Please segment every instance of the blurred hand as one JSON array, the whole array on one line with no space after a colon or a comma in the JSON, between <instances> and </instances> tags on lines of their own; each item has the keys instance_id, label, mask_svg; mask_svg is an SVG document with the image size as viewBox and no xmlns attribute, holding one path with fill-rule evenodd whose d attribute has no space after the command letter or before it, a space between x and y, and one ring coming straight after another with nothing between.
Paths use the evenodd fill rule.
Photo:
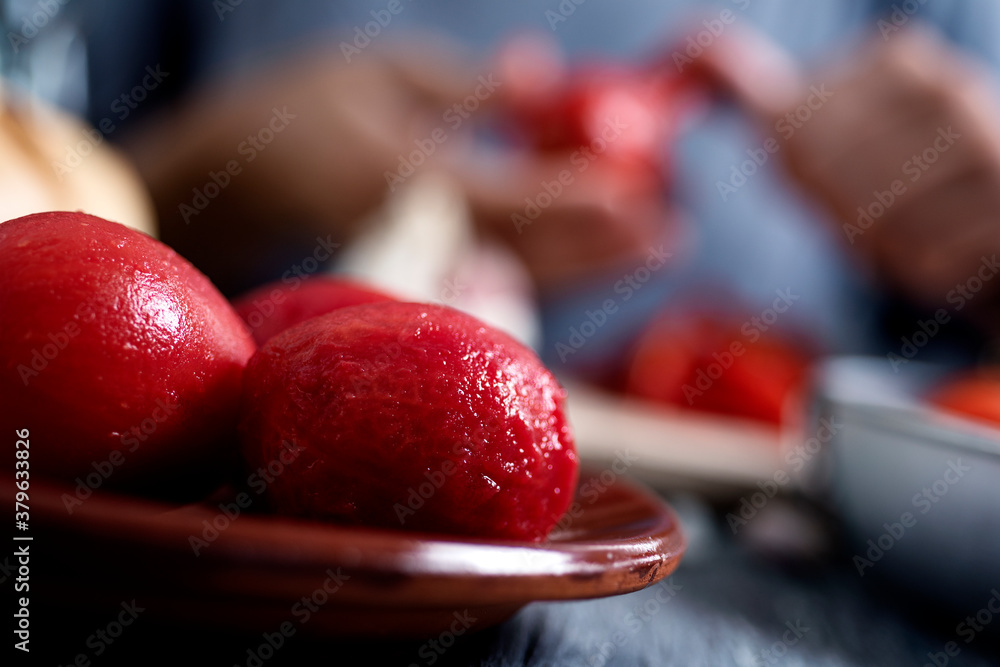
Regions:
<instances>
[{"instance_id":1,"label":"blurred hand","mask_svg":"<svg viewBox=\"0 0 1000 667\"><path fill-rule=\"evenodd\" d=\"M209 87L190 96L180 110L149 124L128 144L157 201L164 239L225 287L227 275L246 273L273 251L273 238L333 233L333 239L346 240L366 214L419 170L446 170L465 188L478 229L508 241L541 283L564 282L609 265L641 261L659 237L664 217L657 184L650 185L648 173L624 173L596 159L574 157L575 151L539 153L509 149L484 149L472 130L487 121L487 107L503 107L519 90L520 76L538 81L538 67L503 69L503 62L477 63L448 44L425 37L364 52L348 64L338 50L313 51L246 78ZM566 170L574 176L528 226L518 226L512 219ZM218 192L212 184L229 163L239 168Z\"/></svg>"},{"instance_id":2,"label":"blurred hand","mask_svg":"<svg viewBox=\"0 0 1000 667\"><path fill-rule=\"evenodd\" d=\"M174 221L174 227L205 227L204 221L232 208L244 215L265 219L280 227L293 218L314 223L322 230L343 232L382 200L387 187L385 172L395 170L398 158L414 150L413 140L424 138L441 120L442 107L473 93L478 81L452 49L425 41L357 54L350 64L336 48L309 51L241 78L216 81L189 95L182 105L141 128L127 144L159 203L161 214ZM214 199L202 209L192 204L198 193L234 160L239 170L222 188L221 207ZM196 208L183 215L177 210L185 205Z\"/></svg>"},{"instance_id":3,"label":"blurred hand","mask_svg":"<svg viewBox=\"0 0 1000 667\"><path fill-rule=\"evenodd\" d=\"M654 76L637 66L600 62L568 68L555 42L548 35L526 33L510 38L495 60L504 87L496 100L503 123L524 141L519 147L471 155L460 171L479 229L503 238L521 257L541 287L558 287L597 273L640 265L651 252L669 239L673 216L664 202L664 165L661 158L670 138L677 108L672 81Z\"/></svg>"},{"instance_id":4,"label":"blurred hand","mask_svg":"<svg viewBox=\"0 0 1000 667\"><path fill-rule=\"evenodd\" d=\"M633 269L644 261L653 247L658 249L663 242L671 214L665 209L659 189L650 189L646 176L622 171L618 165L596 159L581 173L568 152L564 154L494 156L492 165L479 174L469 169L464 178L473 212L480 229L504 240L517 252L541 287L557 287L599 272L622 267Z\"/></svg>"},{"instance_id":5,"label":"blurred hand","mask_svg":"<svg viewBox=\"0 0 1000 667\"><path fill-rule=\"evenodd\" d=\"M945 305L949 293L973 279L997 272L989 261L1000 249L1000 103L988 74L925 28L893 33L887 42L877 35L833 68L805 76L772 45L755 33L730 31L702 56L701 68L733 94L780 142L780 153L796 181L827 204L836 217L843 241L865 258L881 277L916 301L933 306ZM984 311L993 299L983 295L969 301L970 310ZM985 284L992 294L1000 287L999 280Z\"/></svg>"},{"instance_id":6,"label":"blurred hand","mask_svg":"<svg viewBox=\"0 0 1000 667\"><path fill-rule=\"evenodd\" d=\"M235 294L271 278L310 245L329 258L328 247L349 241L367 215L381 204L390 191L414 174L400 165L405 161L423 171L442 167L446 153L460 153L471 122L452 132L444 114L471 95L489 96L481 79L489 72L440 40L426 39L373 46L347 63L337 47L309 51L239 77L214 82L188 94L177 107L138 128L126 143L152 193L160 220L162 239L199 267L227 294ZM449 129L443 142L433 139L443 127Z\"/></svg>"}]
</instances>

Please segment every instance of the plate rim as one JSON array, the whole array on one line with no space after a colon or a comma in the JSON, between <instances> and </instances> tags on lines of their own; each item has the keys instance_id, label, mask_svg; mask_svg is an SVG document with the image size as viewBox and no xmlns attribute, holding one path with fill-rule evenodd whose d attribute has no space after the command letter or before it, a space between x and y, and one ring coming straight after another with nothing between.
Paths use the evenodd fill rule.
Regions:
<instances>
[{"instance_id":1,"label":"plate rim","mask_svg":"<svg viewBox=\"0 0 1000 667\"><path fill-rule=\"evenodd\" d=\"M472 602L478 605L526 604L531 601L585 599L637 591L663 579L676 569L687 545L676 513L663 499L633 480L620 478L589 509L614 509L613 502L627 500L636 512L626 537L599 539L575 539L571 530L556 531L551 540L535 543L438 536L389 529L343 526L276 515L240 514L196 557L187 538L222 512L217 508L196 504L177 506L149 499L97 491L70 515L60 498L74 487L41 479L32 483L32 521L44 530L55 529L71 542L75 537L98 538L94 556L123 547L146 549L153 557L169 561L187 551L188 569L214 579L214 592L276 602L289 599L290 590L315 587L316 572L342 568L364 584L355 596L346 585L338 596L339 603L389 607L417 604L439 607ZM247 582L263 575L269 576L251 591L242 590ZM385 596L372 595L383 585ZM73 557L86 556L82 547ZM469 590L475 590L475 600L469 600Z\"/></svg>"}]
</instances>

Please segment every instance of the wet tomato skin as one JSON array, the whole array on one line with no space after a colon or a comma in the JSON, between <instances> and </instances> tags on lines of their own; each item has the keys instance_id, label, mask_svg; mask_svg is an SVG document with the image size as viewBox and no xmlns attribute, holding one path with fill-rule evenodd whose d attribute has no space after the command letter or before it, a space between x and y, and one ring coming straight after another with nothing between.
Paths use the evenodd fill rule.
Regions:
<instances>
[{"instance_id":1,"label":"wet tomato skin","mask_svg":"<svg viewBox=\"0 0 1000 667\"><path fill-rule=\"evenodd\" d=\"M296 278L295 282L278 281L258 288L235 300L233 304L237 312L253 333L255 341L260 345L284 330L311 318L326 314L343 307L375 302L394 300L391 296L362 284L343 278L328 276L315 276L304 280Z\"/></svg>"},{"instance_id":2,"label":"wet tomato skin","mask_svg":"<svg viewBox=\"0 0 1000 667\"><path fill-rule=\"evenodd\" d=\"M242 371L256 347L230 305L204 275L161 242L125 226L78 212L51 212L31 215L0 224L0 394L3 430L29 427L32 435L31 472L72 481L90 476L102 486L181 487L223 460L234 438Z\"/></svg>"},{"instance_id":3,"label":"wet tomato skin","mask_svg":"<svg viewBox=\"0 0 1000 667\"><path fill-rule=\"evenodd\" d=\"M564 390L531 350L473 318L443 305L385 302L345 308L288 329L265 344L248 364L241 414L242 451L249 469L258 469L276 461L290 461L268 486L267 495L274 511L352 524L472 537L535 541L543 539L570 505L577 481L578 462L573 439L563 413Z\"/></svg>"}]
</instances>

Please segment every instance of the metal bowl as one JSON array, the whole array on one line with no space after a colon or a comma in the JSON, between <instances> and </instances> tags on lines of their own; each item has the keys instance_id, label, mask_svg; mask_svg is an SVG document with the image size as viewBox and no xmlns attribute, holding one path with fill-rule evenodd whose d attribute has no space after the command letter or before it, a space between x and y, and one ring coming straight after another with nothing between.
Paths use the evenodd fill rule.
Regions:
<instances>
[{"instance_id":1,"label":"metal bowl","mask_svg":"<svg viewBox=\"0 0 1000 667\"><path fill-rule=\"evenodd\" d=\"M823 493L843 520L851 541L851 561L861 577L885 576L910 590L927 593L960 609L974 609L990 600L1000 585L1000 429L936 409L921 397L951 369L910 362L895 370L884 358L844 357L829 362L820 375L816 418L831 420L835 432L808 486Z\"/></svg>"}]
</instances>

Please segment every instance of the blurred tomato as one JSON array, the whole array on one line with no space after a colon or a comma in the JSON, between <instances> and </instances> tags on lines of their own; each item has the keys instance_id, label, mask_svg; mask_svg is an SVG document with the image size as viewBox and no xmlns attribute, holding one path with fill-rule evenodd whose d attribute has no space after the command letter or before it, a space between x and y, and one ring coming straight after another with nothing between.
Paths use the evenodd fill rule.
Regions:
<instances>
[{"instance_id":1,"label":"blurred tomato","mask_svg":"<svg viewBox=\"0 0 1000 667\"><path fill-rule=\"evenodd\" d=\"M685 80L672 74L650 73L638 67L606 63L581 66L566 73L554 74L546 79L546 85L524 85L511 99L511 114L518 132L534 150L542 152L576 152L582 159L591 160L598 156L616 165L618 169L650 182L650 187L661 188L669 181L669 161L664 159L664 152L675 134L678 121L685 108Z\"/></svg>"},{"instance_id":2,"label":"blurred tomato","mask_svg":"<svg viewBox=\"0 0 1000 667\"><path fill-rule=\"evenodd\" d=\"M928 396L931 403L942 409L970 417L995 423L1000 423L1000 368L989 368L965 373L952 377Z\"/></svg>"},{"instance_id":3,"label":"blurred tomato","mask_svg":"<svg viewBox=\"0 0 1000 667\"><path fill-rule=\"evenodd\" d=\"M802 393L809 365L809 356L804 350L770 332L764 333L757 329L745 334L738 323L713 315L672 312L657 319L639 339L628 365L625 386L627 394L688 408L749 418L776 424L782 423L786 404Z\"/></svg>"}]
</instances>

